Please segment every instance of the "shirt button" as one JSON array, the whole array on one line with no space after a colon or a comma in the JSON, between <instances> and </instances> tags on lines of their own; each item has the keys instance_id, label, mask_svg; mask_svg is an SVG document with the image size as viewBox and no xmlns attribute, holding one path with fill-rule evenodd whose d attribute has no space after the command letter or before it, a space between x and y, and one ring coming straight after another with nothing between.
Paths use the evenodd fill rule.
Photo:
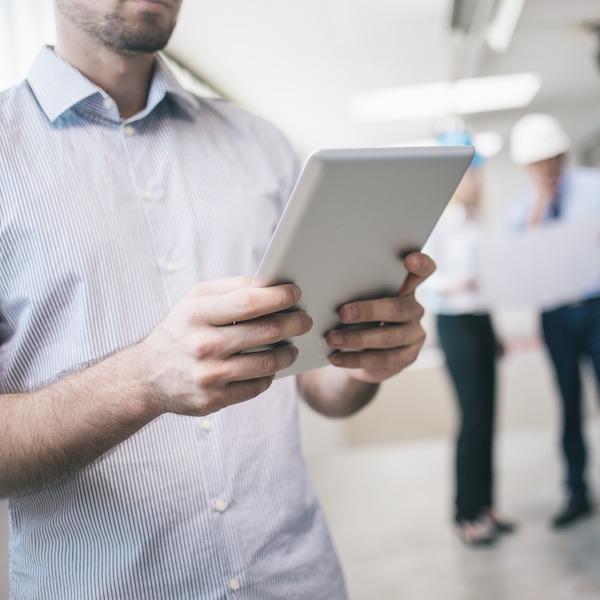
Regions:
<instances>
[{"instance_id":1,"label":"shirt button","mask_svg":"<svg viewBox=\"0 0 600 600\"><path fill-rule=\"evenodd\" d=\"M176 264L170 261L169 261L165 264L165 268L167 272L172 274L177 272L178 270L178 268Z\"/></svg>"},{"instance_id":2,"label":"shirt button","mask_svg":"<svg viewBox=\"0 0 600 600\"><path fill-rule=\"evenodd\" d=\"M229 581L229 588L233 591L239 590L241 586L241 582L237 579L234 578Z\"/></svg>"},{"instance_id":3,"label":"shirt button","mask_svg":"<svg viewBox=\"0 0 600 600\"><path fill-rule=\"evenodd\" d=\"M202 419L201 424L202 429L207 432L212 430L212 423L210 419Z\"/></svg>"},{"instance_id":4,"label":"shirt button","mask_svg":"<svg viewBox=\"0 0 600 600\"><path fill-rule=\"evenodd\" d=\"M143 192L143 196L145 199L150 201L155 199L155 195L152 190L148 189Z\"/></svg>"},{"instance_id":5,"label":"shirt button","mask_svg":"<svg viewBox=\"0 0 600 600\"><path fill-rule=\"evenodd\" d=\"M227 501L223 499L217 499L214 504L214 506L215 510L222 513L223 512L227 509L229 505Z\"/></svg>"},{"instance_id":6,"label":"shirt button","mask_svg":"<svg viewBox=\"0 0 600 600\"><path fill-rule=\"evenodd\" d=\"M110 98L104 98L103 100L103 104L104 108L108 110L112 108L113 104L113 100Z\"/></svg>"},{"instance_id":7,"label":"shirt button","mask_svg":"<svg viewBox=\"0 0 600 600\"><path fill-rule=\"evenodd\" d=\"M126 135L131 137L132 136L135 134L135 128L131 125L127 125L124 127L124 131Z\"/></svg>"}]
</instances>

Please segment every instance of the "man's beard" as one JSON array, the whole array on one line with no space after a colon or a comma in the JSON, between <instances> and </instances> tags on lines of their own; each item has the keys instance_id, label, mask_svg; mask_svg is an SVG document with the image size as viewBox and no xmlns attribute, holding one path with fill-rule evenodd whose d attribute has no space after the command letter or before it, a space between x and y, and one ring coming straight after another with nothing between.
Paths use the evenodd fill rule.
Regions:
<instances>
[{"instance_id":1,"label":"man's beard","mask_svg":"<svg viewBox=\"0 0 600 600\"><path fill-rule=\"evenodd\" d=\"M127 26L120 14L116 13L107 17L103 22L98 24L98 33L105 45L122 52L131 53L151 53L163 49L167 44L175 27L175 22L165 27L161 27L160 16L154 13L143 13L142 18L135 30Z\"/></svg>"},{"instance_id":2,"label":"man's beard","mask_svg":"<svg viewBox=\"0 0 600 600\"><path fill-rule=\"evenodd\" d=\"M151 53L162 49L167 45L176 24L175 20L167 25L162 25L160 15L150 12L142 13L141 17L134 27L128 24L122 11L118 9L111 14L100 17L87 8L80 5L76 5L59 0L57 6L67 19L76 24L88 35L100 42L105 46L123 53Z\"/></svg>"}]
</instances>

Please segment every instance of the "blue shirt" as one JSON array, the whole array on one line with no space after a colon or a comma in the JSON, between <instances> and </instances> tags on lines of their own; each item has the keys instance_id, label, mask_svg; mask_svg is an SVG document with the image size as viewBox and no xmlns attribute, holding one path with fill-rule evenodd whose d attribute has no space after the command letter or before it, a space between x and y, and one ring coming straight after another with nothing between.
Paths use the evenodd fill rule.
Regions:
<instances>
[{"instance_id":1,"label":"blue shirt","mask_svg":"<svg viewBox=\"0 0 600 600\"><path fill-rule=\"evenodd\" d=\"M297 161L288 143L275 128L226 101L197 98L181 88L160 58L157 62L146 109L129 120L120 119L115 102L50 49L43 48L25 82L0 94L0 392L14 393L31 391L144 337L196 282L254 272L279 218L297 174ZM206 600L222 598L335 600L346 596L340 567L301 454L294 378L282 378L261 396L204 418L163 415L73 477L42 490L9 499L11 597L22 599Z\"/></svg>"}]
</instances>

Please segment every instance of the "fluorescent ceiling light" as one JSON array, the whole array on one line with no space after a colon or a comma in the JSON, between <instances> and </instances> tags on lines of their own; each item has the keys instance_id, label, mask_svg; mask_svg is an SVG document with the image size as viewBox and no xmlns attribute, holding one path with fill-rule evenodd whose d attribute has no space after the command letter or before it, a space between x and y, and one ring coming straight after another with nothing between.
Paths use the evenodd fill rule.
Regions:
<instances>
[{"instance_id":1,"label":"fluorescent ceiling light","mask_svg":"<svg viewBox=\"0 0 600 600\"><path fill-rule=\"evenodd\" d=\"M359 93L353 96L349 102L349 111L358 121L392 121L420 119L486 112L522 107L529 104L541 86L541 77L535 73L521 73L510 75L494 76L457 80L453 82L445 81Z\"/></svg>"},{"instance_id":2,"label":"fluorescent ceiling light","mask_svg":"<svg viewBox=\"0 0 600 600\"><path fill-rule=\"evenodd\" d=\"M508 49L518 21L522 11L525 0L501 0L494 17L487 30L485 38L490 48L497 52L504 52Z\"/></svg>"}]
</instances>

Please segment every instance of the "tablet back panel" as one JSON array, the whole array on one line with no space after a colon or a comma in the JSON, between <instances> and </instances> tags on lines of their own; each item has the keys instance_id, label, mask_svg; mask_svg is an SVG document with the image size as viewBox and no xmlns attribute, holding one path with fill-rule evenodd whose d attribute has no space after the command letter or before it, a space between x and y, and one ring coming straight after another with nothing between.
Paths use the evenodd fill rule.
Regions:
<instances>
[{"instance_id":1,"label":"tablet back panel","mask_svg":"<svg viewBox=\"0 0 600 600\"><path fill-rule=\"evenodd\" d=\"M291 340L300 350L297 361L289 368L279 373L279 378L326 365L331 351L323 340L326 332L339 326L336 309L350 300L382 297L396 294L406 274L401 257L406 250L421 249L472 160L473 147L449 147L388 148L319 150L309 157L256 274L253 285L264 286L293 281L302 288L303 296L298 306L310 314L314 322L311 332Z\"/></svg>"}]
</instances>

